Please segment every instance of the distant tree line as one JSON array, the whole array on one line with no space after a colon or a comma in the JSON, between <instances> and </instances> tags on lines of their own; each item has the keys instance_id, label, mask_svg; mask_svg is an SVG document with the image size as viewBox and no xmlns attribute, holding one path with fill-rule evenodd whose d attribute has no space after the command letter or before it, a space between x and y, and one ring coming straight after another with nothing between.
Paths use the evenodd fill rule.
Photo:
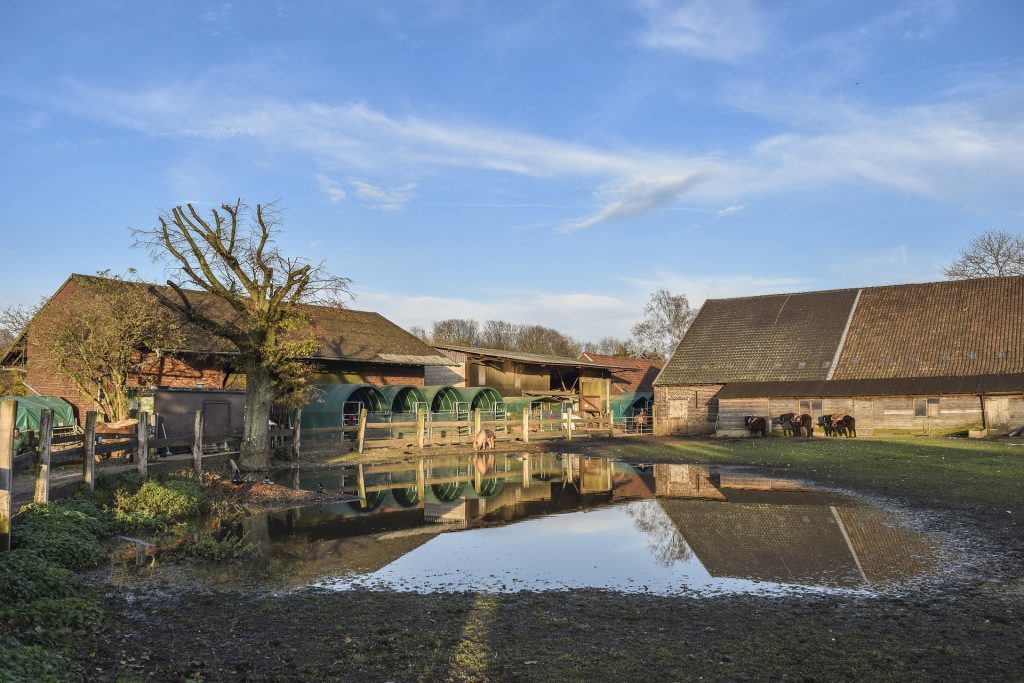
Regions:
<instances>
[{"instance_id":1,"label":"distant tree line","mask_svg":"<svg viewBox=\"0 0 1024 683\"><path fill-rule=\"evenodd\" d=\"M689 326L694 314L685 295L674 295L664 288L653 293L644 308L644 317L633 326L630 338L604 337L596 341L583 341L549 327L535 324L519 324L501 320L488 320L482 323L474 319L454 318L434 321L429 330L421 326L410 327L411 332L428 343L448 344L576 357L583 351L604 355L658 359L666 358Z\"/></svg>"}]
</instances>

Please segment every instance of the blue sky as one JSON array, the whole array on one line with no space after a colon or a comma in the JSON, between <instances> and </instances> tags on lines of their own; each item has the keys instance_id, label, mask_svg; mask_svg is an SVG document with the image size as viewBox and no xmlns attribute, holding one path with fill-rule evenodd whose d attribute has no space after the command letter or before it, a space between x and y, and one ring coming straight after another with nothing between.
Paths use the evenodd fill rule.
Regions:
<instances>
[{"instance_id":1,"label":"blue sky","mask_svg":"<svg viewBox=\"0 0 1024 683\"><path fill-rule=\"evenodd\" d=\"M128 227L153 225L160 210L189 200L204 209L240 196L251 203L279 200L286 213L282 244L288 253L324 260L331 271L354 278L355 308L378 310L404 326L456 315L544 323L583 338L626 334L650 292L661 285L699 302L708 297L932 279L972 234L990 227L1024 229L1024 4L1017 1L755 2L751 0L581 0L577 2L409 2L63 2L4 3L0 11L0 117L2 228L7 254L0 305L31 302L54 290L69 273L138 267L146 278L162 277L143 252L131 249Z\"/></svg>"}]
</instances>

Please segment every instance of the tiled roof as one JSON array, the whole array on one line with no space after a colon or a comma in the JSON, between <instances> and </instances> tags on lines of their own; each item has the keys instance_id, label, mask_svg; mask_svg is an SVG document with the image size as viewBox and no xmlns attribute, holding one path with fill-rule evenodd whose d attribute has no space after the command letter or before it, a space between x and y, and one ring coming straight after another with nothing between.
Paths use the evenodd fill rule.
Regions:
<instances>
[{"instance_id":1,"label":"tiled roof","mask_svg":"<svg viewBox=\"0 0 1024 683\"><path fill-rule=\"evenodd\" d=\"M855 289L842 290L710 300L706 302L656 381L655 385L672 384L715 384L739 381L794 380L826 379L857 294Z\"/></svg>"},{"instance_id":2,"label":"tiled roof","mask_svg":"<svg viewBox=\"0 0 1024 683\"><path fill-rule=\"evenodd\" d=\"M827 380L901 380L1024 374L1024 276L836 290L707 301L657 380L655 385L722 384L741 382L811 382Z\"/></svg>"},{"instance_id":3,"label":"tiled roof","mask_svg":"<svg viewBox=\"0 0 1024 683\"><path fill-rule=\"evenodd\" d=\"M418 338L375 312L359 311L339 307L302 305L312 322L318 348L310 358L317 360L337 360L404 365L453 365L454 363ZM188 348L174 350L210 353L233 353L233 347L223 339L216 338L195 326L186 324ZM195 306L211 317L229 319L237 314L220 299L208 293L186 290L186 295ZM169 287L129 282L123 282L124 287L144 287L150 290L155 289L177 299ZM85 281L101 279L94 276L72 275L62 288L79 286ZM72 294L77 297L90 295L80 289ZM153 306L162 306L154 297ZM178 315L168 308L168 316Z\"/></svg>"},{"instance_id":4,"label":"tiled roof","mask_svg":"<svg viewBox=\"0 0 1024 683\"><path fill-rule=\"evenodd\" d=\"M718 399L732 399L778 397L821 397L937 395L1017 393L1024 391L1024 374L1005 374L1001 375L975 375L955 377L880 378L783 382L739 382L729 383L717 393Z\"/></svg>"},{"instance_id":5,"label":"tiled roof","mask_svg":"<svg viewBox=\"0 0 1024 683\"><path fill-rule=\"evenodd\" d=\"M866 288L862 292L833 379L929 377L1024 373L1024 277L1007 277Z\"/></svg>"},{"instance_id":6,"label":"tiled roof","mask_svg":"<svg viewBox=\"0 0 1024 683\"><path fill-rule=\"evenodd\" d=\"M588 352L583 352L580 357L612 368L612 393L621 394L639 392L652 392L654 380L664 365L663 361L602 355Z\"/></svg>"}]
</instances>

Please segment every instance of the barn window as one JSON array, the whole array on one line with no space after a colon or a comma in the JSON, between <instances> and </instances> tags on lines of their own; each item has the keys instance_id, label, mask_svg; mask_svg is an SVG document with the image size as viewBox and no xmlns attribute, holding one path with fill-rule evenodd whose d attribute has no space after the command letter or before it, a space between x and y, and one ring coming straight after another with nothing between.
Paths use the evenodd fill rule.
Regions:
<instances>
[{"instance_id":1,"label":"barn window","mask_svg":"<svg viewBox=\"0 0 1024 683\"><path fill-rule=\"evenodd\" d=\"M939 415L939 398L920 398L914 400L914 417L935 417Z\"/></svg>"},{"instance_id":2,"label":"barn window","mask_svg":"<svg viewBox=\"0 0 1024 683\"><path fill-rule=\"evenodd\" d=\"M800 410L801 414L809 414L815 417L820 417L822 413L822 400L817 399L800 400Z\"/></svg>"}]
</instances>

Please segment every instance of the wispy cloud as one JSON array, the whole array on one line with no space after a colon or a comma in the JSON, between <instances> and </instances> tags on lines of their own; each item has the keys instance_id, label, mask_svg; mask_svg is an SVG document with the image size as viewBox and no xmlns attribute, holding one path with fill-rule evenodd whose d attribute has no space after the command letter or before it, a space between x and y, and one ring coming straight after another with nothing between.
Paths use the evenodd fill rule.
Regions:
<instances>
[{"instance_id":1,"label":"wispy cloud","mask_svg":"<svg viewBox=\"0 0 1024 683\"><path fill-rule=\"evenodd\" d=\"M414 195L417 184L411 183L395 188L385 188L373 185L364 181L353 179L349 181L358 196L366 201L366 206L377 209L386 210L401 210Z\"/></svg>"},{"instance_id":2,"label":"wispy cloud","mask_svg":"<svg viewBox=\"0 0 1024 683\"><path fill-rule=\"evenodd\" d=\"M765 20L752 0L692 0L681 5L669 0L636 0L648 23L642 41L647 47L675 50L705 60L734 63L758 52L764 47L766 39Z\"/></svg>"},{"instance_id":3,"label":"wispy cloud","mask_svg":"<svg viewBox=\"0 0 1024 683\"><path fill-rule=\"evenodd\" d=\"M738 204L734 205L727 206L717 211L716 216L718 218L722 218L739 212L745 209L747 205L745 204Z\"/></svg>"},{"instance_id":4,"label":"wispy cloud","mask_svg":"<svg viewBox=\"0 0 1024 683\"><path fill-rule=\"evenodd\" d=\"M622 220L665 207L680 200L686 192L703 179L701 173L694 172L686 175L662 177L639 177L615 182L601 189L597 194L604 204L598 211L587 217L571 221L564 224L562 231L568 233L586 229L611 221Z\"/></svg>"},{"instance_id":5,"label":"wispy cloud","mask_svg":"<svg viewBox=\"0 0 1024 683\"><path fill-rule=\"evenodd\" d=\"M320 189L325 195L331 203L338 203L346 199L347 193L341 184L324 174L322 173L314 175Z\"/></svg>"}]
</instances>

